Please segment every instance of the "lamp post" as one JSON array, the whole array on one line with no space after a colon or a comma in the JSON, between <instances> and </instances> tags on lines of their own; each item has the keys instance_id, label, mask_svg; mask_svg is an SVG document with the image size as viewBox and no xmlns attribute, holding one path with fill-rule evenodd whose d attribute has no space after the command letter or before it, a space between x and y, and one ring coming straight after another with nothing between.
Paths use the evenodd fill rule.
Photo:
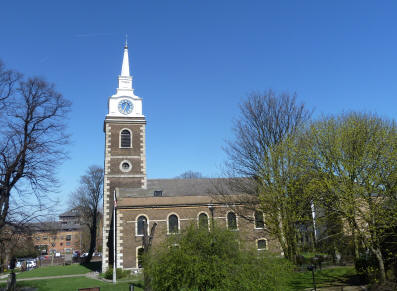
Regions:
<instances>
[{"instance_id":1,"label":"lamp post","mask_svg":"<svg viewBox=\"0 0 397 291\"><path fill-rule=\"evenodd\" d=\"M316 289L315 274L314 276L315 266L313 265L311 265L306 268L310 271L312 271L312 276L314 288L313 290L315 291L318 289Z\"/></svg>"}]
</instances>

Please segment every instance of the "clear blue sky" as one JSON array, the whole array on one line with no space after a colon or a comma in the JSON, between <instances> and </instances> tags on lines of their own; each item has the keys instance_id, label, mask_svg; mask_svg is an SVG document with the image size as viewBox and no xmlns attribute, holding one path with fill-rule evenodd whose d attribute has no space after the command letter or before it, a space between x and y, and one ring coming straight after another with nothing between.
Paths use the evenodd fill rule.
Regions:
<instances>
[{"instance_id":1,"label":"clear blue sky","mask_svg":"<svg viewBox=\"0 0 397 291\"><path fill-rule=\"evenodd\" d=\"M143 98L143 111L147 118L147 173L149 178L170 178L190 169L208 176L217 176L225 156L222 150L224 140L231 137L232 119L238 116L238 105L251 91L261 91L271 88L277 91L297 92L300 101L315 109L316 115L355 110L371 111L390 118L397 118L397 1L257 1L175 0L81 1L0 1L0 58L10 67L26 74L40 76L56 84L57 89L74 104L68 122L73 142L70 147L70 159L58 170L63 184L60 195L61 209L65 209L69 193L77 186L79 178L91 164L103 165L104 149L103 121L107 111L107 100L115 91L121 66L124 37L128 34L131 70L136 94Z\"/></svg>"}]
</instances>

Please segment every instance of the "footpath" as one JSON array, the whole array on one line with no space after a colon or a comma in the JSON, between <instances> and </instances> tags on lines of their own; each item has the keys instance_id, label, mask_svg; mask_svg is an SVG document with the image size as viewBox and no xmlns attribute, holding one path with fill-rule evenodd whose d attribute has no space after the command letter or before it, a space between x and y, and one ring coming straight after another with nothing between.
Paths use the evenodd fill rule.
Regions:
<instances>
[{"instance_id":1,"label":"footpath","mask_svg":"<svg viewBox=\"0 0 397 291\"><path fill-rule=\"evenodd\" d=\"M65 278L80 277L85 277L93 279L98 279L98 275L94 272L91 272L83 274L65 275L50 276L40 277L22 278L18 278L18 276L17 277L17 282L24 281L42 280L51 279ZM0 283L6 283L8 278L8 274L0 276ZM16 274L17 276L19 274L17 272Z\"/></svg>"}]
</instances>

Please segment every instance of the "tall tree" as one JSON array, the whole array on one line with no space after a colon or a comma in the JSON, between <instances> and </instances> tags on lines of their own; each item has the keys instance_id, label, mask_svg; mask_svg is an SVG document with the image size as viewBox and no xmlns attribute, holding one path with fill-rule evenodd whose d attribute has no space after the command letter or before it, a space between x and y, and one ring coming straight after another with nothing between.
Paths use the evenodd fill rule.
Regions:
<instances>
[{"instance_id":1,"label":"tall tree","mask_svg":"<svg viewBox=\"0 0 397 291\"><path fill-rule=\"evenodd\" d=\"M286 256L295 261L296 249L296 225L302 222L302 217L307 219L310 207L308 200L297 204L297 196L301 195L301 186L304 182L304 177L297 172L298 157L296 157L294 149L299 146L299 140L295 138L295 134L310 119L311 113L303 104L297 103L295 95L283 94L277 95L271 89L263 94L252 94L245 102L240 105L241 116L234 124L234 139L227 144L226 151L229 160L226 164L227 176L231 178L229 187L235 192L248 194L242 203L247 205L248 200L253 208L260 208L265 216L266 230L277 237ZM249 196L257 198L251 200ZM224 200L228 196L223 195Z\"/></svg>"},{"instance_id":2,"label":"tall tree","mask_svg":"<svg viewBox=\"0 0 397 291\"><path fill-rule=\"evenodd\" d=\"M313 124L310 129L310 135L307 139L309 152L304 155L307 159L307 169L312 168L312 178L307 187L317 194L317 203L329 212L342 218L346 225L350 228L355 248L355 257L359 257L359 246L363 243L366 249L371 251L378 261L381 282L385 280L385 269L381 246L385 236L384 231L390 227L397 224L396 200L397 186L397 128L395 122L383 119L375 115L352 112L335 117L328 117Z\"/></svg>"},{"instance_id":3,"label":"tall tree","mask_svg":"<svg viewBox=\"0 0 397 291\"><path fill-rule=\"evenodd\" d=\"M66 116L70 108L70 102L54 89L54 85L50 84L39 78L30 78L26 79L20 74L14 71L5 69L4 65L0 61L0 189L0 230L5 226L6 222L11 220L10 213L13 201L19 201L18 207L27 205L32 206L32 194L36 199L39 208L48 202L47 193L55 190L58 183L55 175L57 167L66 157L65 147L68 143L69 139L65 131Z\"/></svg>"},{"instance_id":4,"label":"tall tree","mask_svg":"<svg viewBox=\"0 0 397 291\"><path fill-rule=\"evenodd\" d=\"M86 262L90 261L96 246L97 231L100 215L100 203L103 198L103 189L104 173L103 168L96 166L90 166L85 175L81 176L80 181L80 186L72 194L72 206L79 210L82 220L87 226L89 228L90 236L90 245Z\"/></svg>"}]
</instances>

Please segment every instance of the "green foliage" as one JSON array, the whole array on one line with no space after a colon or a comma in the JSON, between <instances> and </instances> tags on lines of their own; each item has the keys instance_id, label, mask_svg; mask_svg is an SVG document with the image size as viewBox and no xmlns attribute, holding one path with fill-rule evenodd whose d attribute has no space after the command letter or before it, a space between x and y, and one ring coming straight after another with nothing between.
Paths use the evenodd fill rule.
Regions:
<instances>
[{"instance_id":1,"label":"green foliage","mask_svg":"<svg viewBox=\"0 0 397 291\"><path fill-rule=\"evenodd\" d=\"M130 272L126 270L124 272L121 268L117 268L116 271L116 279L119 279L127 277L130 273ZM112 280L113 278L113 268L110 268L105 272L104 277L105 279Z\"/></svg>"},{"instance_id":2,"label":"green foliage","mask_svg":"<svg viewBox=\"0 0 397 291\"><path fill-rule=\"evenodd\" d=\"M397 128L395 122L380 118L373 114L353 113L327 118L312 124L307 142L306 168L313 176L307 188L315 194L316 204L324 209L329 213L337 214L350 229L354 245L355 257L359 260L359 241L376 256L378 262L380 279L385 280L384 261L382 257L381 245L385 238L385 230L391 225L397 225L396 205L397 175L395 170L397 166Z\"/></svg>"},{"instance_id":3,"label":"green foliage","mask_svg":"<svg viewBox=\"0 0 397 291\"><path fill-rule=\"evenodd\" d=\"M144 259L144 265L145 275L150 277L153 290L273 290L282 290L287 280L286 278L291 270L291 266L287 260L273 257L265 253L260 254L255 250L244 250L238 239L237 233L212 226L212 231L197 229L196 225L191 225L180 235L171 236L162 246L149 253Z\"/></svg>"},{"instance_id":4,"label":"green foliage","mask_svg":"<svg viewBox=\"0 0 397 291\"><path fill-rule=\"evenodd\" d=\"M355 261L355 270L356 268L358 274L362 280L364 282L375 281L379 271L378 267L378 263L376 259L373 255L362 255L357 259Z\"/></svg>"}]
</instances>

